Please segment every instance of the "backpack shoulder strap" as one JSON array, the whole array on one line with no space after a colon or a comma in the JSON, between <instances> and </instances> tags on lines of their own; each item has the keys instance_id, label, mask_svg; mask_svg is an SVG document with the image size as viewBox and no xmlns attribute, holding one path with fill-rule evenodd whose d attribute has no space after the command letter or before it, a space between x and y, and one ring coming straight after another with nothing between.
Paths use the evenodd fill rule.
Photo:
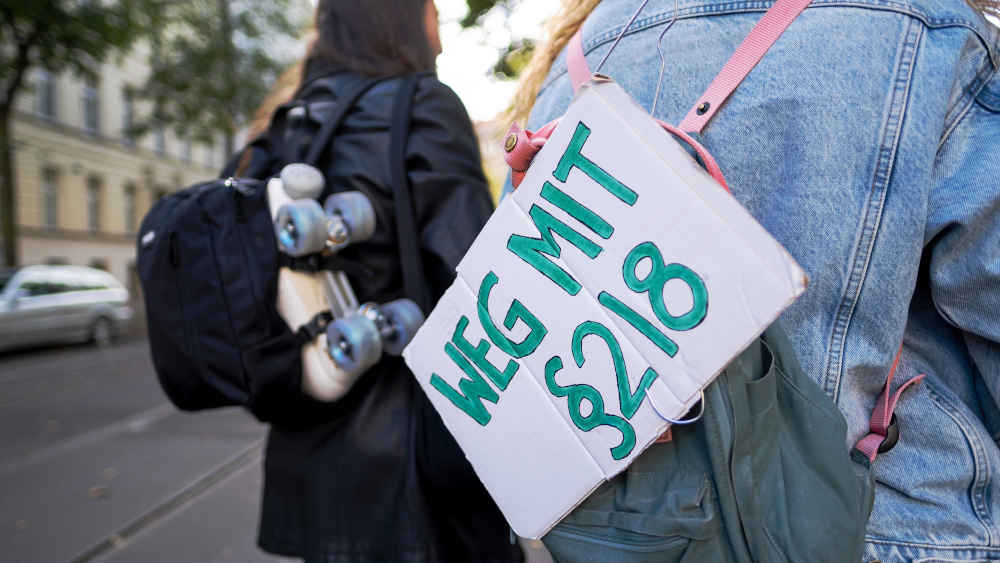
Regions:
<instances>
[{"instance_id":1,"label":"backpack shoulder strap","mask_svg":"<svg viewBox=\"0 0 1000 563\"><path fill-rule=\"evenodd\" d=\"M310 144L307 155L303 162L315 167L348 112L359 98L382 79L371 79L359 83L342 95L337 101L337 107L329 118L325 120L322 126Z\"/></svg>"},{"instance_id":2,"label":"backpack shoulder strap","mask_svg":"<svg viewBox=\"0 0 1000 563\"><path fill-rule=\"evenodd\" d=\"M263 179L275 172L283 165L294 161L284 145L284 134L288 121L288 114L293 108L305 106L304 102L293 100L277 107L271 116L267 131L249 142L240 153L226 165L221 174L222 178L234 175ZM351 108L361 96L382 79L371 79L361 82L343 93L334 103L336 107L329 119L325 120L319 131L308 145L308 153L304 161L314 167L328 147L332 137ZM329 87L324 89L332 91Z\"/></svg>"},{"instance_id":3,"label":"backpack shoulder strap","mask_svg":"<svg viewBox=\"0 0 1000 563\"><path fill-rule=\"evenodd\" d=\"M429 312L431 303L421 258L419 233L416 222L409 180L406 169L405 152L410 127L412 100L421 74L411 74L404 78L399 88L393 108L390 135L390 151L391 181L393 189L397 236L405 292L425 313Z\"/></svg>"}]
</instances>

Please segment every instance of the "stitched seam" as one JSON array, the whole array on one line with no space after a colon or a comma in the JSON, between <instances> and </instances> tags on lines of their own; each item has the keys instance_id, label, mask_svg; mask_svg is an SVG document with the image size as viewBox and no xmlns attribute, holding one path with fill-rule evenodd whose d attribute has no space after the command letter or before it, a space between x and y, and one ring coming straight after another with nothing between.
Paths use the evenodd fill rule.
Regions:
<instances>
[{"instance_id":1,"label":"stitched seam","mask_svg":"<svg viewBox=\"0 0 1000 563\"><path fill-rule=\"evenodd\" d=\"M950 115L945 119L952 119L951 123L946 126L941 138L936 149L938 154L951 135L968 113L972 106L976 101L982 91L996 73L997 72L987 68L979 74L953 109L954 115Z\"/></svg>"},{"instance_id":2,"label":"stitched seam","mask_svg":"<svg viewBox=\"0 0 1000 563\"><path fill-rule=\"evenodd\" d=\"M977 101L988 109L994 112L1000 112L1000 91L996 92L996 93L985 88L985 84L976 97ZM985 83L991 82L997 75L998 71L995 71L992 75L985 80Z\"/></svg>"},{"instance_id":3,"label":"stitched seam","mask_svg":"<svg viewBox=\"0 0 1000 563\"><path fill-rule=\"evenodd\" d=\"M916 542L900 541L876 538L865 536L865 543L893 546L898 546L916 548L938 552L944 552L953 553L957 551L969 551L971 555L977 556L981 553L989 554L1000 553L1000 548L980 545L955 545L943 546L935 544Z\"/></svg>"},{"instance_id":4,"label":"stitched seam","mask_svg":"<svg viewBox=\"0 0 1000 563\"><path fill-rule=\"evenodd\" d=\"M938 408L954 421L968 443L975 470L974 478L969 490L969 501L984 530L989 545L995 545L995 539L992 533L992 521L985 499L985 493L990 474L988 466L985 462L985 449L980 441L969 428L973 426L968 419L952 406L951 401L936 389L934 384L928 381L925 383L929 394Z\"/></svg>"},{"instance_id":5,"label":"stitched seam","mask_svg":"<svg viewBox=\"0 0 1000 563\"><path fill-rule=\"evenodd\" d=\"M735 438L736 429L734 423L734 417L731 406L727 404L722 387L723 378L729 375L725 373L720 375L706 390L706 400L713 404L719 403L717 412L722 414L716 415L710 410L708 414L709 418L713 420L714 424L707 422L703 424L707 434L711 434L709 441L709 449L715 451L715 456L709 451L709 458L713 469L719 469L716 465L716 461L724 459L724 466L721 471L717 471L716 489L719 498L727 495L734 499L733 506L737 516L737 526L724 526L726 535L732 545L740 545L749 546L749 536L746 531L742 516L746 514L741 508L734 481L730 459L726 454L731 452L733 444L729 441L730 451L726 451L720 427L724 424L731 428L731 438ZM748 548L736 550L749 557ZM719 400L712 400L711 394L719 395ZM718 419L723 416L727 418L723 421ZM718 489L726 488L725 493Z\"/></svg>"},{"instance_id":6,"label":"stitched seam","mask_svg":"<svg viewBox=\"0 0 1000 563\"><path fill-rule=\"evenodd\" d=\"M980 23L963 18L935 18L908 5L887 0L814 0L806 9L829 7L852 7L900 13L916 18L931 28L964 27L975 33L987 51L993 67L1000 68L1000 55L991 39L995 41L998 34L985 32ZM677 9L677 20L688 19L703 16L718 16L742 13L765 12L772 6L773 2L748 1L722 4L701 5ZM628 30L625 36L629 36L670 20L673 16L673 9L668 10L643 18L638 18ZM614 40L622 31L622 24L591 38L583 44L584 53L589 54L596 49ZM539 94L543 92L555 81L568 72L564 62L558 72L545 81L540 89Z\"/></svg>"},{"instance_id":7,"label":"stitched seam","mask_svg":"<svg viewBox=\"0 0 1000 563\"><path fill-rule=\"evenodd\" d=\"M861 232L853 251L851 271L836 315L829 342L826 368L823 380L823 390L837 403L843 375L845 351L848 331L866 279L880 224L894 165L907 106L917 51L923 34L923 28L913 19L908 19L904 39L899 51L895 77L892 88L890 108L883 128L877 163L865 209Z\"/></svg>"}]
</instances>

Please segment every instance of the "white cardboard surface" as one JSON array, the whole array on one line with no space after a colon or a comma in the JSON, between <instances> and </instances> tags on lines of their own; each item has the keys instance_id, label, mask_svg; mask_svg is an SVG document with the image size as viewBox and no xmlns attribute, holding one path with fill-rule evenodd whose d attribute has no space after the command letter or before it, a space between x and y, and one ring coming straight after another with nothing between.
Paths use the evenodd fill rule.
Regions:
<instances>
[{"instance_id":1,"label":"white cardboard surface","mask_svg":"<svg viewBox=\"0 0 1000 563\"><path fill-rule=\"evenodd\" d=\"M714 377L804 291L808 279L788 253L665 132L613 82L591 83L581 90L513 196L505 198L458 267L458 277L404 353L405 360L517 534L538 539L604 481L623 470L670 425L667 419L682 419ZM708 300L697 325L681 330L666 326L653 309L651 294L660 291L668 316L683 316L695 307L695 287L678 278L650 285L654 290L629 288L626 257L639 246L656 251L675 273L685 269L703 284ZM560 162L581 140L581 126L590 130L578 152L637 196L630 205L601 185L600 174L575 166L561 182L555 174ZM554 227L551 239L559 248L558 257L515 251L511 241L519 235L544 241L546 217ZM473 379L444 350L459 351L456 327L464 323L466 369L473 369L483 398L475 407L467 391ZM572 204L556 203L550 193L554 187L600 217L613 231L588 229ZM474 363L472 348L487 349L484 359L501 371L510 364L518 368L505 387ZM608 305L608 294L661 333L657 343ZM508 310L529 312L545 330L535 345L513 350L510 343L521 343L543 332L515 314L508 317ZM632 270L632 282L655 279L651 265L656 258L643 258ZM561 287L541 271L559 269L578 283ZM648 367L657 374L644 393L638 388ZM496 279L484 304L478 297L493 275ZM665 352L664 336L677 347L672 356ZM626 373L617 372L613 353L618 352ZM624 401L620 379L629 382ZM595 394L604 414L594 411ZM497 327L491 337L483 322ZM623 412L639 398L634 413ZM550 198L541 196L547 182Z\"/></svg>"}]
</instances>

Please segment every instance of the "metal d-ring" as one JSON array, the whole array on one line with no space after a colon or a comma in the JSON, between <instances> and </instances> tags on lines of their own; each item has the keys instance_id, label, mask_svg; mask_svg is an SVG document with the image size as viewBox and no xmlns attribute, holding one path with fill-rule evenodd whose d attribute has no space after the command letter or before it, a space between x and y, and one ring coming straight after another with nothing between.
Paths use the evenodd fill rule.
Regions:
<instances>
[{"instance_id":1,"label":"metal d-ring","mask_svg":"<svg viewBox=\"0 0 1000 563\"><path fill-rule=\"evenodd\" d=\"M701 407L696 417L688 419L676 420L666 417L661 414L660 417L669 422L675 425L687 425L692 424L698 421L703 417L705 410L705 394L703 389L700 393L700 398L699 402Z\"/></svg>"}]
</instances>

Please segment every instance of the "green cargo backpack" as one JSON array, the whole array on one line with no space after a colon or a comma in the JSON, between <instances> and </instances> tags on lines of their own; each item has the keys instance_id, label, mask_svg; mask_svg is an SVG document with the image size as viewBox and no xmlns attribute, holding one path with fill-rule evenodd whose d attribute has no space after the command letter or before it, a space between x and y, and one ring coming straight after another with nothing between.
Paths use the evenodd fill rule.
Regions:
<instances>
[{"instance_id":1,"label":"green cargo backpack","mask_svg":"<svg viewBox=\"0 0 1000 563\"><path fill-rule=\"evenodd\" d=\"M846 451L846 421L826 394L799 369L790 342L776 324L740 354L706 390L703 418L691 425L673 429L671 442L653 444L628 469L598 489L542 539L557 562L806 562L810 563L860 561L863 553L865 526L872 508L874 486L870 476L868 459L856 450Z\"/></svg>"}]
</instances>

